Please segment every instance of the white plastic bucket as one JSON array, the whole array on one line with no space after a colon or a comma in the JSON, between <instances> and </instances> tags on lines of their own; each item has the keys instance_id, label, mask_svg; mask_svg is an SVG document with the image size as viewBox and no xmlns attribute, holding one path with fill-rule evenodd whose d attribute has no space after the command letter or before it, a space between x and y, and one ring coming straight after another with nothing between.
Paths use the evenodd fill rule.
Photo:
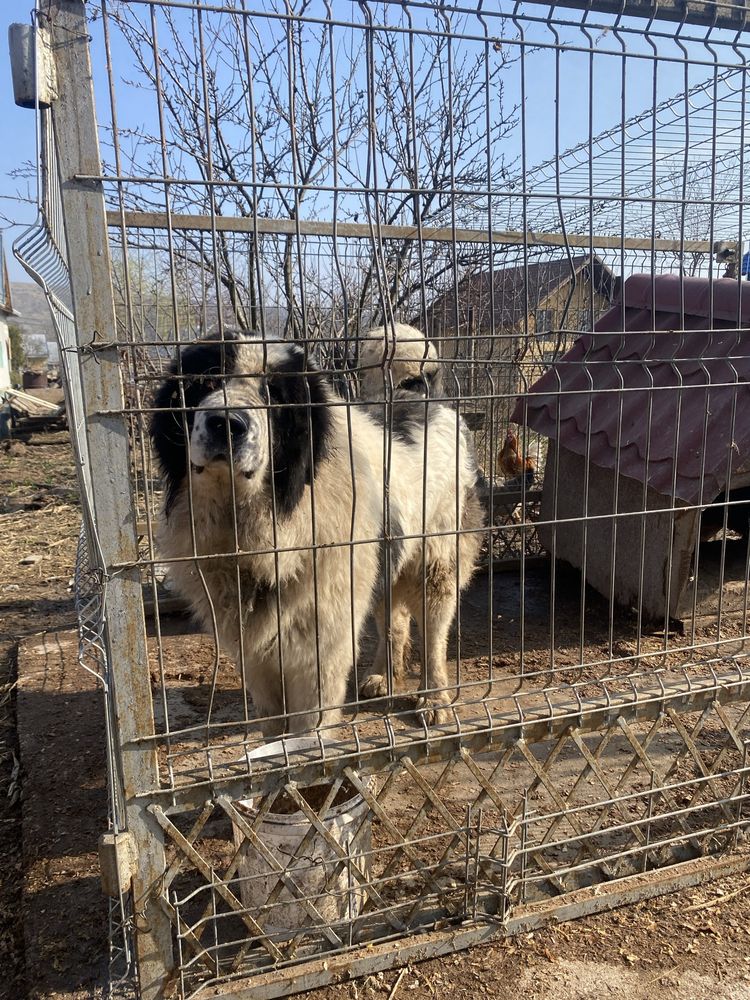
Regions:
<instances>
[{"instance_id":1,"label":"white plastic bucket","mask_svg":"<svg viewBox=\"0 0 750 1000\"><path fill-rule=\"evenodd\" d=\"M287 814L269 812L255 829L259 839L319 915L314 918L300 897L283 885L270 906L262 910L279 881L279 873L257 847L247 841L238 826L233 825L234 846L241 847L238 869L240 899L265 931L281 938L294 936L303 926L311 929L348 922L361 912L367 897L361 881L369 878L369 860L371 848L371 818L368 804L358 792L345 801L328 809L320 818L328 833L345 851L347 858L345 863L319 831L315 829L302 856L296 856L301 843L312 827L302 810ZM267 761L284 757L284 746L288 753L319 748L319 741L313 736L273 742L251 753L251 759ZM253 798L235 802L235 806L252 825L257 813ZM368 787L375 787L371 778Z\"/></svg>"}]
</instances>

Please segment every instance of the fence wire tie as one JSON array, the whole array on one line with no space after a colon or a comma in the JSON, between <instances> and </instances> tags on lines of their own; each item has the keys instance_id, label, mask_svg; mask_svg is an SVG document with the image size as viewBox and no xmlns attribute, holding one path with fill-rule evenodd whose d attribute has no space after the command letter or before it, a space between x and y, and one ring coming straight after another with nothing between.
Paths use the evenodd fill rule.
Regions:
<instances>
[{"instance_id":1,"label":"fence wire tie","mask_svg":"<svg viewBox=\"0 0 750 1000\"><path fill-rule=\"evenodd\" d=\"M94 329L91 339L87 344L82 344L77 349L81 355L86 356L93 357L96 362L99 363L98 354L104 351L112 349L116 346L116 340L108 340L102 336L98 330Z\"/></svg>"},{"instance_id":2,"label":"fence wire tie","mask_svg":"<svg viewBox=\"0 0 750 1000\"><path fill-rule=\"evenodd\" d=\"M55 31L64 32L76 40L84 41L90 45L94 40L93 35L84 32L80 32L63 24L58 21L54 20L48 12L35 9L31 15L32 21L44 19L50 28L54 27ZM86 12L89 19L93 24L97 19L97 13L95 9L90 13Z\"/></svg>"},{"instance_id":3,"label":"fence wire tie","mask_svg":"<svg viewBox=\"0 0 750 1000\"><path fill-rule=\"evenodd\" d=\"M149 933L152 927L151 923L146 916L146 909L144 905L143 909L134 910L132 921L133 925L138 932ZM153 893L155 900L158 896L159 892L154 888Z\"/></svg>"},{"instance_id":4,"label":"fence wire tie","mask_svg":"<svg viewBox=\"0 0 750 1000\"><path fill-rule=\"evenodd\" d=\"M112 567L111 571L102 571L101 585L104 587L111 582L118 578L123 576L127 570L135 568L132 563L128 564L117 564Z\"/></svg>"}]
</instances>

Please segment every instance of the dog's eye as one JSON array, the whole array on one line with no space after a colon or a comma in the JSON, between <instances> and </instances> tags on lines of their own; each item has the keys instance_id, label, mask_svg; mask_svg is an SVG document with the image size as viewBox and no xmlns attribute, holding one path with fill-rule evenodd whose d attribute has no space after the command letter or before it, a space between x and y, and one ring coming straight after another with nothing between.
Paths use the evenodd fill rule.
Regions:
<instances>
[{"instance_id":1,"label":"dog's eye","mask_svg":"<svg viewBox=\"0 0 750 1000\"><path fill-rule=\"evenodd\" d=\"M428 379L420 376L418 377L411 377L404 380L399 384L398 388L408 391L424 391L428 384Z\"/></svg>"}]
</instances>

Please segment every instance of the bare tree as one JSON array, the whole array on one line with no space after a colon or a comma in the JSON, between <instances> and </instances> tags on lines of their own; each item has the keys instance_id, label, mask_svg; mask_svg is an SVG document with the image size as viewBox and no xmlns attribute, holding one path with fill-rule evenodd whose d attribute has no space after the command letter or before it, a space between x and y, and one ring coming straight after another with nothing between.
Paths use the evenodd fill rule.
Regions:
<instances>
[{"instance_id":1,"label":"bare tree","mask_svg":"<svg viewBox=\"0 0 750 1000\"><path fill-rule=\"evenodd\" d=\"M669 216L675 221L682 237L688 240L716 240L730 232L737 232L738 214L737 200L739 196L740 178L740 161L733 150L730 155L717 162L704 159L690 164L685 172L683 189L679 193L683 201L682 205L672 204L668 207ZM694 275L709 262L705 253L687 252L682 255L680 266L689 275Z\"/></svg>"},{"instance_id":2,"label":"bare tree","mask_svg":"<svg viewBox=\"0 0 750 1000\"><path fill-rule=\"evenodd\" d=\"M373 123L366 173L354 173L354 179L366 189L376 186L378 196L365 205L368 218L374 225L406 225L414 228L467 226L484 194L485 202L505 171L504 141L516 124L516 109L504 107L504 74L511 60L506 49L488 36L483 44L468 50L455 44L456 27L443 7L430 12L418 35L387 29L374 33L368 55L370 65L368 96ZM388 319L388 313L406 305L412 313L424 315L429 296L457 271L473 270L487 260L486 248L478 246L446 250L446 244L403 239L387 241L383 255L372 254L365 264L359 288L358 315L365 314L367 301L377 284L376 305L370 318L376 325Z\"/></svg>"},{"instance_id":3,"label":"bare tree","mask_svg":"<svg viewBox=\"0 0 750 1000\"><path fill-rule=\"evenodd\" d=\"M685 159L684 153L674 154L674 169L661 178L656 186L655 199L652 206L650 192L643 193L643 204L634 206L640 210L640 217L633 220L632 230L636 233L668 239L682 239L686 241L710 241L736 239L739 232L739 215L738 204L741 174L741 154L734 149L715 161L704 153ZM694 276L707 267L711 258L703 251L684 250L674 253L674 266L687 275Z\"/></svg>"},{"instance_id":4,"label":"bare tree","mask_svg":"<svg viewBox=\"0 0 750 1000\"><path fill-rule=\"evenodd\" d=\"M134 57L136 74L127 81L130 87L156 96L161 125L158 135L145 124L121 126L117 138L121 158L129 139L128 167L141 176L166 177L181 181L169 187L171 211L212 217L281 218L296 221L315 199L334 157L365 128L366 110L358 100L352 78L337 78L335 92L329 76L330 42L326 31L301 19L309 3L301 4L294 20L264 23L239 14L219 18L209 13L166 8L159 10L159 23L142 16L129 4L120 2L110 9L110 17ZM180 247L171 249L185 267L208 273L216 280L215 297L219 302L224 288L236 323L244 330L260 323L260 295L263 284L262 235L245 232L241 241L218 226L210 234L192 229ZM281 271L290 324L298 313L293 258L293 234L283 242ZM160 210L165 202L147 184L126 190L127 208Z\"/></svg>"},{"instance_id":5,"label":"bare tree","mask_svg":"<svg viewBox=\"0 0 750 1000\"><path fill-rule=\"evenodd\" d=\"M418 26L388 23L392 8L384 4L378 30L357 28L335 21L330 3L323 18L314 0L274 0L261 17L166 7L148 15L124 1L109 6L109 20L132 54L135 71L125 83L156 104L158 115L136 122L121 120L112 154L133 176L175 179L168 186L134 182L122 188L126 208L163 211L166 196L173 213L197 214L217 220L209 232L192 229L169 245L169 265L194 281L213 281L215 302L227 302L234 320L242 330L263 324L267 305L275 305L289 336L327 328L350 337L366 323L380 323L397 309L424 314L428 298L456 269L474 267L477 252L413 239L380 239L379 226L406 225L415 228L462 225L475 210L478 193L491 191L503 171L503 140L515 124L515 111L505 113L503 75L509 59L497 39L461 48L444 9L425 11ZM341 254L335 238L324 269L310 259L296 224L311 218L370 223L372 238ZM227 232L219 223L224 216L292 222L287 233Z\"/></svg>"}]
</instances>

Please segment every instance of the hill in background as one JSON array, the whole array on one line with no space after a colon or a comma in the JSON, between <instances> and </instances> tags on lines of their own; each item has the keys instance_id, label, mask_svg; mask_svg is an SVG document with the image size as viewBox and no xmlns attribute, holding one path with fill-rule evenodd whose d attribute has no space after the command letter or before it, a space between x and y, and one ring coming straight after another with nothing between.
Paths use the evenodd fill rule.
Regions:
<instances>
[{"instance_id":1,"label":"hill in background","mask_svg":"<svg viewBox=\"0 0 750 1000\"><path fill-rule=\"evenodd\" d=\"M19 325L25 334L44 334L46 341L55 341L55 336L50 313L45 296L41 288L33 282L19 282L15 281L11 283L12 306L20 315L12 321Z\"/></svg>"}]
</instances>

